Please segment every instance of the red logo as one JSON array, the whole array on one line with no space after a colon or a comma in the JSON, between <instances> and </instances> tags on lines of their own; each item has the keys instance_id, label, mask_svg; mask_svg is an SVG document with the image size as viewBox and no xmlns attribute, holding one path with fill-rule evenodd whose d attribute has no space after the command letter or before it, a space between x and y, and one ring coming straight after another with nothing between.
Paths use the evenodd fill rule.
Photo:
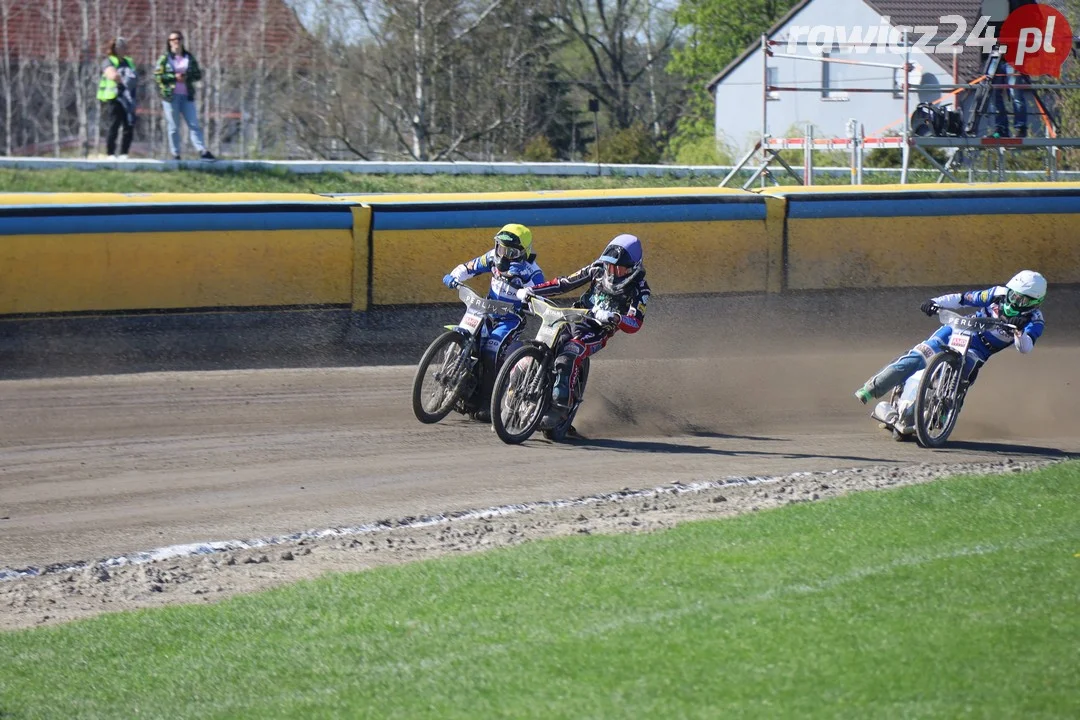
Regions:
<instances>
[{"instance_id":1,"label":"red logo","mask_svg":"<svg viewBox=\"0 0 1080 720\"><path fill-rule=\"evenodd\" d=\"M1039 4L1028 4L1020 7L1008 15L1001 28L999 40L1004 58L1017 70L1031 76L1046 75L1060 77L1061 66L1070 52L1072 44L1072 31L1067 19L1062 13L1050 6Z\"/></svg>"}]
</instances>

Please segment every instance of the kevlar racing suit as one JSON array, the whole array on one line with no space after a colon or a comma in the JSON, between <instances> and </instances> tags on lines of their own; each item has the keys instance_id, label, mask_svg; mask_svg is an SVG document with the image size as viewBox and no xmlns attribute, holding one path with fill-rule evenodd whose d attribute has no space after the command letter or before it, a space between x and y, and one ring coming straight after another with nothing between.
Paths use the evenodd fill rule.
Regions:
<instances>
[{"instance_id":1,"label":"kevlar racing suit","mask_svg":"<svg viewBox=\"0 0 1080 720\"><path fill-rule=\"evenodd\" d=\"M494 249L456 267L449 274L459 283L481 274L490 272L492 276L487 298L511 303L519 310L523 304L516 296L517 289L532 287L544 281L543 271L535 261L535 255L530 255L523 260L500 264ZM494 318L493 326L482 347L483 381L479 397L480 411L486 410L498 367L498 358L508 356L519 344L513 344L503 347L506 339L522 323L522 317L511 314Z\"/></svg>"},{"instance_id":2,"label":"kevlar racing suit","mask_svg":"<svg viewBox=\"0 0 1080 720\"><path fill-rule=\"evenodd\" d=\"M1044 318L1040 309L1035 308L1013 317L1005 317L1004 310L1007 289L1003 286L995 286L988 289L946 294L931 300L938 308L954 310L966 307L980 308L973 316L1001 319L1013 324L1020 332L1018 336L996 329L974 334L968 349L962 374L973 383L981 367L994 354L1014 344L1020 353L1029 353L1044 330ZM917 345L907 353L885 367L865 383L864 388L875 398L881 398L918 371L926 368L928 361L947 346L953 330L952 326L944 325L925 341Z\"/></svg>"},{"instance_id":3,"label":"kevlar racing suit","mask_svg":"<svg viewBox=\"0 0 1080 720\"><path fill-rule=\"evenodd\" d=\"M575 387L576 378L585 359L602 349L617 331L636 333L642 326L650 292L644 269L640 270L638 277L619 293L605 293L600 285L604 263L597 261L565 277L559 277L533 287L533 292L540 296L558 295L590 283L588 289L573 306L589 309L590 317L584 322L575 323L572 327L570 340L566 342L555 362L557 377L554 395L557 403L565 406L571 403L570 388ZM602 323L592 316L598 311L616 314L610 321Z\"/></svg>"}]
</instances>

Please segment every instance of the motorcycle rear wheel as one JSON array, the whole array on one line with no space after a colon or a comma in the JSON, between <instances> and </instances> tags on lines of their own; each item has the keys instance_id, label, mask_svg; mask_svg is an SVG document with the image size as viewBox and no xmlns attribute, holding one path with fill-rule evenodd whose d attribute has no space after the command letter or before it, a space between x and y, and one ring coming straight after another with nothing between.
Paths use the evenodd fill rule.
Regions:
<instances>
[{"instance_id":1,"label":"motorcycle rear wheel","mask_svg":"<svg viewBox=\"0 0 1080 720\"><path fill-rule=\"evenodd\" d=\"M945 444L954 428L958 418L961 406L958 396L963 360L957 354L943 351L930 360L919 385L914 409L915 419L916 441L923 448L940 448Z\"/></svg>"},{"instance_id":2,"label":"motorcycle rear wheel","mask_svg":"<svg viewBox=\"0 0 1080 720\"><path fill-rule=\"evenodd\" d=\"M532 345L527 345L518 349L507 358L500 369L493 387L491 401L491 419L494 430L502 441L508 444L519 444L531 437L540 423L550 402L551 389L550 352L543 348Z\"/></svg>"},{"instance_id":3,"label":"motorcycle rear wheel","mask_svg":"<svg viewBox=\"0 0 1080 720\"><path fill-rule=\"evenodd\" d=\"M436 338L426 350L417 367L412 388L412 402L414 413L419 421L426 424L437 423L446 417L454 407L465 379L463 375L469 370L463 356L466 346L466 339L460 332L448 331ZM425 390L425 379L431 380L426 391ZM429 368L434 371L430 379L428 373Z\"/></svg>"}]
</instances>

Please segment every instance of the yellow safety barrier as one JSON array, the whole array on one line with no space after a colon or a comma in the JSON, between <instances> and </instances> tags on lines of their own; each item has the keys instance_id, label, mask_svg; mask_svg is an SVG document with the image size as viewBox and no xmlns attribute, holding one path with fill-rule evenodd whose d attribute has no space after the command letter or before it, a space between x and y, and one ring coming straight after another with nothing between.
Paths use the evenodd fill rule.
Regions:
<instances>
[{"instance_id":1,"label":"yellow safety barrier","mask_svg":"<svg viewBox=\"0 0 1080 720\"><path fill-rule=\"evenodd\" d=\"M987 186L900 185L887 186L767 188L759 193L786 201L786 246L787 268L785 290L896 287L990 285L1024 268L1038 269L1053 283L1080 283L1080 184L1018 183Z\"/></svg>"},{"instance_id":2,"label":"yellow safety barrier","mask_svg":"<svg viewBox=\"0 0 1080 720\"><path fill-rule=\"evenodd\" d=\"M1025 267L1042 271L1051 283L1080 283L1080 184L1028 184L984 186L848 186L771 188L753 193L712 187L504 193L326 197L301 194L16 194L0 196L0 315L313 306L366 310L372 307L443 303L453 300L440 281L444 273L491 248L494 233L507 222L523 223L532 229L538 260L548 278L568 273L594 260L613 236L627 231L643 238L650 285L661 295L855 288L989 285Z\"/></svg>"},{"instance_id":3,"label":"yellow safety barrier","mask_svg":"<svg viewBox=\"0 0 1080 720\"><path fill-rule=\"evenodd\" d=\"M54 195L10 195L0 199L0 315L268 306L353 305L354 219L350 205L334 199L308 195L145 195L60 194ZM366 298L366 271L362 283Z\"/></svg>"},{"instance_id":4,"label":"yellow safety barrier","mask_svg":"<svg viewBox=\"0 0 1080 720\"><path fill-rule=\"evenodd\" d=\"M450 269L491 249L495 232L507 222L521 223L532 229L537 259L547 278L567 274L596 259L610 239L621 232L638 235L643 241L649 284L667 294L766 291L769 268L769 243L766 227L766 199L737 190L710 188L662 188L649 189L468 194L351 196L345 199L364 203L372 207L372 302L376 307L447 302L451 297L440 280Z\"/></svg>"}]
</instances>

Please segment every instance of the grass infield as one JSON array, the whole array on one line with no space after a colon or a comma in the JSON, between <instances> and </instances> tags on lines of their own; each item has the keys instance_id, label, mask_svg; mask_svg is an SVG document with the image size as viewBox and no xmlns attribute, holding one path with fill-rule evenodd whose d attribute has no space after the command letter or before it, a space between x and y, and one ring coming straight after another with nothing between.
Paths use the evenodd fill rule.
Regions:
<instances>
[{"instance_id":1,"label":"grass infield","mask_svg":"<svg viewBox=\"0 0 1080 720\"><path fill-rule=\"evenodd\" d=\"M534 542L510 549L338 575L212 605L176 607L111 615L55 627L0 634L0 718L455 718L762 718L1080 718L1080 463L1070 462L1030 474L959 478L805 504L642 535L596 536Z\"/></svg>"},{"instance_id":2,"label":"grass infield","mask_svg":"<svg viewBox=\"0 0 1080 720\"><path fill-rule=\"evenodd\" d=\"M209 170L139 171L102 170L88 171L69 169L41 170L18 170L0 169L0 192L209 192L388 193L442 193L674 187L716 187L722 178L713 175L642 177L634 177L605 175L601 177L507 175L503 176L459 175L370 175L346 173L298 174L282 170L220 171ZM850 177L836 176L816 178L815 185L849 185ZM899 183L898 176L880 175L864 177L866 184ZM911 182L935 182L937 175L928 171L911 172ZM783 185L800 184L781 170L773 175ZM728 186L740 188L744 178Z\"/></svg>"}]
</instances>

